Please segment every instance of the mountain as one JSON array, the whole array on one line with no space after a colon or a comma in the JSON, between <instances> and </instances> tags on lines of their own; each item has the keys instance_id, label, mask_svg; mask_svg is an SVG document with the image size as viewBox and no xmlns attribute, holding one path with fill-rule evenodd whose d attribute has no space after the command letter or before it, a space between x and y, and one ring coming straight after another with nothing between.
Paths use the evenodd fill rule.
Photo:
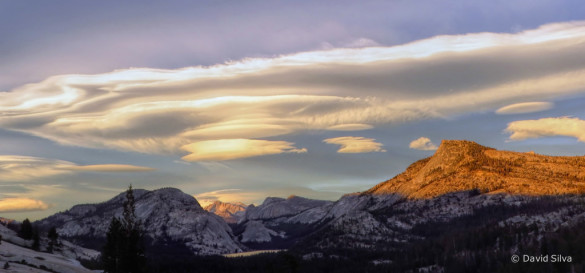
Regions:
<instances>
[{"instance_id":1,"label":"mountain","mask_svg":"<svg viewBox=\"0 0 585 273\"><path fill-rule=\"evenodd\" d=\"M203 208L207 211L215 214L223 218L225 222L230 223L237 223L244 215L247 206L241 202L235 203L226 203L218 200L210 204Z\"/></svg>"},{"instance_id":2,"label":"mountain","mask_svg":"<svg viewBox=\"0 0 585 273\"><path fill-rule=\"evenodd\" d=\"M228 226L220 217L202 209L194 198L175 189L163 189L155 191L135 190L136 208L153 243L162 247L160 253L165 254L156 270L166 268L167 272L196 267L198 271L253 272L261 267L281 272L518 272L582 272L585 267L585 157L563 157L495 150L470 141L445 140L431 157L414 162L402 173L363 192L347 194L335 202L309 199L296 196L285 198L269 197L259 206L248 206L237 222ZM56 225L61 236L81 242L102 240L110 217L121 214L122 194L102 204L76 206L69 210L40 221L45 227ZM284 253L231 260L212 256L191 256L188 260L171 251L177 247L187 248L191 254L209 254L235 252L245 249L289 249ZM525 263L512 263L509 258L513 255L560 255L573 261L553 264ZM230 206L218 204L213 209L218 212Z\"/></svg>"},{"instance_id":3,"label":"mountain","mask_svg":"<svg viewBox=\"0 0 585 273\"><path fill-rule=\"evenodd\" d=\"M409 166L405 172L368 190L365 194L398 194L410 198L430 198L451 192L478 189L483 192L529 195L539 195L580 194L585 193L585 157L575 156L571 157L538 155L534 153L525 153L506 151L499 151L470 141L458 140L444 140L434 155L416 162Z\"/></svg>"},{"instance_id":4,"label":"mountain","mask_svg":"<svg viewBox=\"0 0 585 273\"><path fill-rule=\"evenodd\" d=\"M244 217L241 218L234 230L234 234L237 235L239 240L246 245L253 248L263 249L270 248L287 248L315 230L317 224L325 215L333 202L329 201L310 199L292 195L287 198L270 197L266 198L260 206L249 205L245 211Z\"/></svg>"},{"instance_id":5,"label":"mountain","mask_svg":"<svg viewBox=\"0 0 585 273\"><path fill-rule=\"evenodd\" d=\"M293 250L309 257L315 256L328 258L352 255L347 253L371 253L355 255L370 256L372 263L379 263L380 259L388 264L386 270L400 272L491 272L500 270L502 263L508 263L511 255L520 252L546 255L558 252L566 255L581 256L576 243L585 241L585 233L581 231L585 224L585 157L560 157L496 150L468 141L448 141L443 141L433 156L415 162L402 173L363 192L346 195L326 208L326 213L316 222L318 227L302 240L293 246ZM518 269L504 272L514 272Z\"/></svg>"},{"instance_id":6,"label":"mountain","mask_svg":"<svg viewBox=\"0 0 585 273\"><path fill-rule=\"evenodd\" d=\"M153 249L161 250L166 247L185 248L193 253L202 255L232 253L242 251L240 243L236 242L229 226L218 216L203 209L194 197L174 188L165 188L152 191L138 189L134 190L136 214L142 223L146 238ZM51 216L34 223L46 229L52 226L57 227L57 231L61 237L69 239L91 248L100 249L105 241L105 235L112 217L121 217L125 193L121 193L108 201L97 204L91 204L77 205L66 211Z\"/></svg>"}]
</instances>

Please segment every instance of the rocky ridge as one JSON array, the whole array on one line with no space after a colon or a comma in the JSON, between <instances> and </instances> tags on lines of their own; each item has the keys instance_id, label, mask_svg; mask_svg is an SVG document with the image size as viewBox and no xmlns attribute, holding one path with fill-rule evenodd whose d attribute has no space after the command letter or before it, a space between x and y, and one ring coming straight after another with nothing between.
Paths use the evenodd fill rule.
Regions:
<instances>
[{"instance_id":1,"label":"rocky ridge","mask_svg":"<svg viewBox=\"0 0 585 273\"><path fill-rule=\"evenodd\" d=\"M232 253L241 251L241 245L235 241L230 228L220 217L203 209L194 197L174 188L164 188L158 190L150 191L138 189L134 190L136 211L136 215L142 223L146 237L153 244L167 244L173 242L182 244L196 254L202 255ZM87 204L74 206L70 210L56 214L35 223L41 227L47 228L51 226L57 227L57 231L61 237L71 239L99 250L105 239L105 235L112 217L122 217L122 204L126 193L121 193L110 200L99 204Z\"/></svg>"},{"instance_id":2,"label":"rocky ridge","mask_svg":"<svg viewBox=\"0 0 585 273\"><path fill-rule=\"evenodd\" d=\"M500 151L480 145L474 142L462 140L443 140L437 151L433 156L418 161L409 166L406 171L389 180L379 184L364 193L367 194L381 195L388 194L399 194L409 198L432 198L451 192L479 189L483 193L501 193L527 195L541 195L580 194L585 193L585 157L581 156L566 157L562 156L548 156L531 153L526 153L507 151Z\"/></svg>"},{"instance_id":3,"label":"rocky ridge","mask_svg":"<svg viewBox=\"0 0 585 273\"><path fill-rule=\"evenodd\" d=\"M250 205L246 210L244 216L238 223L239 227L236 233L242 243L268 243L276 240L282 243L281 246L286 246L297 240L304 230L310 231L311 227L325 216L333 202L329 201L310 199L292 195L287 198L269 197L259 206Z\"/></svg>"}]
</instances>

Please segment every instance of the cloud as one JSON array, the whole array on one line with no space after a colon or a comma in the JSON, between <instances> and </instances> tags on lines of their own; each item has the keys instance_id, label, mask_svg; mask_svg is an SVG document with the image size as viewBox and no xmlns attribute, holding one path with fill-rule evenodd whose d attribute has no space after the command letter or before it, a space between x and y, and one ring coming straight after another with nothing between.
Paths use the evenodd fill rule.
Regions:
<instances>
[{"instance_id":1,"label":"cloud","mask_svg":"<svg viewBox=\"0 0 585 273\"><path fill-rule=\"evenodd\" d=\"M24 181L42 177L54 176L68 173L70 172L62 168L64 168L73 165L73 163L65 161L34 157L10 155L0 155L0 181Z\"/></svg>"},{"instance_id":2,"label":"cloud","mask_svg":"<svg viewBox=\"0 0 585 273\"><path fill-rule=\"evenodd\" d=\"M423 137L421 137L417 139L412 141L409 145L409 147L412 149L423 150L435 150L438 148L429 138Z\"/></svg>"},{"instance_id":3,"label":"cloud","mask_svg":"<svg viewBox=\"0 0 585 273\"><path fill-rule=\"evenodd\" d=\"M134 172L151 171L155 169L139 166L114 164L92 165L80 166L72 162L60 160L26 156L10 155L0 155L0 181L26 181L34 179L59 175L68 174L79 171L112 172Z\"/></svg>"},{"instance_id":4,"label":"cloud","mask_svg":"<svg viewBox=\"0 0 585 273\"><path fill-rule=\"evenodd\" d=\"M224 202L234 203L239 202L254 200L262 198L261 193L256 193L239 189L223 189L225 190L220 190L202 193L193 195L198 201L202 207L204 207L218 200Z\"/></svg>"},{"instance_id":5,"label":"cloud","mask_svg":"<svg viewBox=\"0 0 585 273\"><path fill-rule=\"evenodd\" d=\"M374 127L368 124L339 124L337 125L331 126L327 128L327 130L336 131L356 131L372 129Z\"/></svg>"},{"instance_id":6,"label":"cloud","mask_svg":"<svg viewBox=\"0 0 585 273\"><path fill-rule=\"evenodd\" d=\"M32 211L45 210L50 207L42 201L26 198L5 198L0 200L0 212L15 212Z\"/></svg>"},{"instance_id":7,"label":"cloud","mask_svg":"<svg viewBox=\"0 0 585 273\"><path fill-rule=\"evenodd\" d=\"M304 149L295 148L294 143L283 141L253 140L251 139L222 139L218 140L207 140L189 144L182 147L183 150L192 153L181 158L186 161L219 161L276 154L285 153L304 153L308 151Z\"/></svg>"},{"instance_id":8,"label":"cloud","mask_svg":"<svg viewBox=\"0 0 585 273\"><path fill-rule=\"evenodd\" d=\"M92 165L74 166L64 167L63 169L75 171L88 172L145 172L154 171L154 168L139 166L132 165L116 164L102 164L100 165Z\"/></svg>"},{"instance_id":9,"label":"cloud","mask_svg":"<svg viewBox=\"0 0 585 273\"><path fill-rule=\"evenodd\" d=\"M357 48L370 47L379 46L381 45L377 42L373 40L365 38L360 38L344 45L344 47L353 48Z\"/></svg>"},{"instance_id":10,"label":"cloud","mask_svg":"<svg viewBox=\"0 0 585 273\"><path fill-rule=\"evenodd\" d=\"M382 149L383 144L374 141L376 140L371 138L357 137L348 136L344 137L330 138L322 141L329 144L336 144L341 146L337 153L357 153L380 152L386 152L386 150Z\"/></svg>"},{"instance_id":11,"label":"cloud","mask_svg":"<svg viewBox=\"0 0 585 273\"><path fill-rule=\"evenodd\" d=\"M259 205L268 197L276 197L287 198L292 194L308 198L321 199L328 199L327 200L340 198L340 193L334 193L326 191L316 191L308 188L300 187L282 187L278 188L246 189L240 189L236 188L219 190L200 193L193 195L203 207L217 200L224 202L234 203L241 202L245 204L254 204Z\"/></svg>"},{"instance_id":12,"label":"cloud","mask_svg":"<svg viewBox=\"0 0 585 273\"><path fill-rule=\"evenodd\" d=\"M496 114L515 114L530 113L543 111L551 109L555 105L550 102L526 102L524 103L520 103L508 105L500 108L496 110Z\"/></svg>"},{"instance_id":13,"label":"cloud","mask_svg":"<svg viewBox=\"0 0 585 273\"><path fill-rule=\"evenodd\" d=\"M183 147L195 143L225 139L255 139L287 135L315 130L359 130L389 124L397 124L425 119L442 118L478 111L491 111L507 105L540 99L549 100L563 96L581 94L585 88L585 45L585 21L546 25L536 29L512 34L496 33L482 33L434 37L402 45L387 47L344 48L305 52L268 58L252 58L205 67L201 66L170 70L146 68L134 68L93 75L57 75L38 83L28 84L0 94L0 125L4 129L23 132L55 141L61 144L95 148L105 148L146 153L179 155L184 153Z\"/></svg>"},{"instance_id":14,"label":"cloud","mask_svg":"<svg viewBox=\"0 0 585 273\"><path fill-rule=\"evenodd\" d=\"M522 140L534 138L557 136L564 136L573 137L581 142L585 142L585 121L577 118L565 117L560 117L556 118L544 118L536 120L525 120L510 122L505 130L511 134L509 138L512 140Z\"/></svg>"}]
</instances>

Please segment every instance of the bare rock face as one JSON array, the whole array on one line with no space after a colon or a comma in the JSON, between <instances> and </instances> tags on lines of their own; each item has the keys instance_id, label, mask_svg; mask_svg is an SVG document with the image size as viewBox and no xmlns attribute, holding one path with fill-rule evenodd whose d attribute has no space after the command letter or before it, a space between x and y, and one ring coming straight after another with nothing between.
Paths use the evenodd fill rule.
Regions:
<instances>
[{"instance_id":1,"label":"bare rock face","mask_svg":"<svg viewBox=\"0 0 585 273\"><path fill-rule=\"evenodd\" d=\"M177 189L171 188L165 188L152 191L134 189L136 212L137 216L141 222L146 236L154 243L180 242L190 249L193 253L203 255L241 252L240 244L235 241L230 227L218 216L203 209L195 198ZM122 217L122 204L125 199L125 193L122 193L105 203L78 205L67 211L53 215L37 222L39 226L46 227L55 226L61 238L71 238L80 242L103 241L112 217ZM98 248L101 246L93 245L91 247Z\"/></svg>"},{"instance_id":2,"label":"bare rock face","mask_svg":"<svg viewBox=\"0 0 585 273\"><path fill-rule=\"evenodd\" d=\"M470 141L458 140L444 140L434 155L416 162L409 166L406 171L387 181L379 184L364 193L369 194L399 194L409 198L430 198L451 192L463 191L477 189L484 193L500 193L529 195L576 194L585 193L585 157L544 156L533 153L525 153L506 151L499 151Z\"/></svg>"},{"instance_id":3,"label":"bare rock face","mask_svg":"<svg viewBox=\"0 0 585 273\"><path fill-rule=\"evenodd\" d=\"M230 223L237 223L244 216L247 205L240 202L236 203L226 203L218 200L204 208L205 210L215 214L224 219L225 222Z\"/></svg>"}]
</instances>

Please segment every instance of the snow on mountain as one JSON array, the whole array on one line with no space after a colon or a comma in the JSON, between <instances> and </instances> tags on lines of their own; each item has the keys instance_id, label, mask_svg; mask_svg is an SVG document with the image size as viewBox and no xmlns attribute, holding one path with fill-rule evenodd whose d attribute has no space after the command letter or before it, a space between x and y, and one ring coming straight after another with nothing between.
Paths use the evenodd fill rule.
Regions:
<instances>
[{"instance_id":1,"label":"snow on mountain","mask_svg":"<svg viewBox=\"0 0 585 273\"><path fill-rule=\"evenodd\" d=\"M204 208L205 210L215 214L219 216L224 219L227 223L237 223L240 219L244 217L245 212L247 205L240 202L236 203L226 203L218 200Z\"/></svg>"},{"instance_id":2,"label":"snow on mountain","mask_svg":"<svg viewBox=\"0 0 585 273\"><path fill-rule=\"evenodd\" d=\"M259 243L270 242L273 237L279 236L284 238L284 233L279 233L266 227L259 221L248 221L245 225L245 229L241 236L241 242L245 243L252 242Z\"/></svg>"},{"instance_id":3,"label":"snow on mountain","mask_svg":"<svg viewBox=\"0 0 585 273\"><path fill-rule=\"evenodd\" d=\"M165 188L153 191L141 190L134 190L136 214L141 222L146 236L150 238L153 244L165 244L169 241L182 243L196 254L205 255L231 253L242 251L239 243L235 241L230 227L218 216L203 209L194 197L174 188ZM123 202L125 198L124 192L106 202L95 204L76 205L67 211L53 215L37 222L41 226L47 228L51 226L57 227L57 231L62 237L75 239L89 246L93 242L92 247L98 248L102 245L112 217L121 217Z\"/></svg>"},{"instance_id":4,"label":"snow on mountain","mask_svg":"<svg viewBox=\"0 0 585 273\"><path fill-rule=\"evenodd\" d=\"M259 206L250 205L246 210L243 218L238 223L242 231L239 235L241 243L270 243L275 239L278 241L291 242L299 237L299 233L306 229L310 231L312 225L322 219L328 212L333 202L329 201L317 200L310 199L297 196L291 196L287 198L269 197Z\"/></svg>"},{"instance_id":5,"label":"snow on mountain","mask_svg":"<svg viewBox=\"0 0 585 273\"><path fill-rule=\"evenodd\" d=\"M48 272L42 268L56 272L69 273L76 273L93 272L80 265L79 259L94 259L99 256L99 252L81 247L64 240L60 240L60 244L56 246L53 253L47 253L48 239L41 237L40 246L40 251L35 251L31 249L32 241L23 239L17 236L16 232L7 228L3 225L0 225L0 234L2 237L2 241L0 245L0 266L4 266L7 261L10 267L10 269L1 272Z\"/></svg>"},{"instance_id":6,"label":"snow on mountain","mask_svg":"<svg viewBox=\"0 0 585 273\"><path fill-rule=\"evenodd\" d=\"M269 197L259 206L249 206L246 210L244 218L240 222L248 220L266 220L284 217L297 217L298 220L308 220L303 218L299 219L299 215L310 209L328 205L332 203L331 201L317 200L309 199L293 195L287 198L287 199L275 197ZM306 215L309 219L312 214L319 213L314 211Z\"/></svg>"},{"instance_id":7,"label":"snow on mountain","mask_svg":"<svg viewBox=\"0 0 585 273\"><path fill-rule=\"evenodd\" d=\"M46 270L42 270L43 268L62 273L89 273L94 271L84 268L78 261L73 258L67 257L56 253L54 254L43 252L39 252L26 248L7 242L3 242L0 245L0 265L4 265L7 261L11 267L9 269L2 272L41 272L46 273Z\"/></svg>"}]
</instances>

